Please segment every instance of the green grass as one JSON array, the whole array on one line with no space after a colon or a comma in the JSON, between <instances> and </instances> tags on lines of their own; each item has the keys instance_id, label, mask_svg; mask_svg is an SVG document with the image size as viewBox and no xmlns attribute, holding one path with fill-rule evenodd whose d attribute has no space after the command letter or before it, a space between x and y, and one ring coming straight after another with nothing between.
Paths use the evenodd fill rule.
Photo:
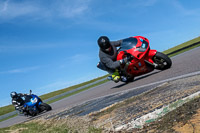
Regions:
<instances>
[{"instance_id":1,"label":"green grass","mask_svg":"<svg viewBox=\"0 0 200 133\"><path fill-rule=\"evenodd\" d=\"M0 133L7 133L14 132L29 133L42 133L55 132L55 133L57 132L62 133L69 132L69 129L65 127L61 128L52 127L43 125L44 124L38 124L34 122L30 122L32 123L28 123L18 124L11 127L3 128L0 129Z\"/></svg>"},{"instance_id":2,"label":"green grass","mask_svg":"<svg viewBox=\"0 0 200 133\"><path fill-rule=\"evenodd\" d=\"M200 43L196 45L185 49L180 51L173 54L170 54L169 57L173 57L174 56L182 53L188 51L197 47L200 47Z\"/></svg>"},{"instance_id":3,"label":"green grass","mask_svg":"<svg viewBox=\"0 0 200 133\"><path fill-rule=\"evenodd\" d=\"M12 105L7 105L9 106L0 107L0 116L6 114L15 110L14 106Z\"/></svg>"},{"instance_id":4,"label":"green grass","mask_svg":"<svg viewBox=\"0 0 200 133\"><path fill-rule=\"evenodd\" d=\"M47 121L43 121L37 120L39 121L34 121L18 124L14 125L10 127L2 128L0 129L0 133L8 133L12 132L19 133L69 133L76 133L81 132L86 133L101 133L102 131L102 129L100 129L96 128L89 123L85 121L81 120L75 120L75 122L69 122L73 120L69 119L61 120L61 122L56 121L58 120L53 120L53 119L46 122Z\"/></svg>"},{"instance_id":5,"label":"green grass","mask_svg":"<svg viewBox=\"0 0 200 133\"><path fill-rule=\"evenodd\" d=\"M15 114L13 115L8 117L0 120L0 122L7 120L14 117L18 115L19 114Z\"/></svg>"},{"instance_id":6,"label":"green grass","mask_svg":"<svg viewBox=\"0 0 200 133\"><path fill-rule=\"evenodd\" d=\"M168 54L174 51L182 48L190 45L200 41L200 37L196 37L198 38L195 38L191 40L176 46L164 51L163 52L163 53ZM177 53L173 55L169 55L172 56L173 56L181 53L187 51L196 47L200 46L200 44L197 46L195 46L184 50Z\"/></svg>"}]
</instances>

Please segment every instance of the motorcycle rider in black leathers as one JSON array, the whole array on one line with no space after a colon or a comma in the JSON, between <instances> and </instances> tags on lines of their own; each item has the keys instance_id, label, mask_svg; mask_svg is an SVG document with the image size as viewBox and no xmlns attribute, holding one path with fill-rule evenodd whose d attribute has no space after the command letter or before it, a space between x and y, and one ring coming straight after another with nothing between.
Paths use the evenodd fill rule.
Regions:
<instances>
[{"instance_id":1,"label":"motorcycle rider in black leathers","mask_svg":"<svg viewBox=\"0 0 200 133\"><path fill-rule=\"evenodd\" d=\"M110 79L116 82L119 82L117 81L121 80L125 82L127 81L126 77L122 76L120 76L119 72L120 66L121 64L125 64L129 61L132 60L132 57L126 57L123 59L118 61L116 60L117 56L117 46L118 48L121 44L123 40L115 41L110 41L108 37L106 36L100 36L97 42L99 46L99 55L100 61L97 66L99 68L102 70L104 70L113 75L108 77L108 79Z\"/></svg>"},{"instance_id":2,"label":"motorcycle rider in black leathers","mask_svg":"<svg viewBox=\"0 0 200 133\"><path fill-rule=\"evenodd\" d=\"M22 97L27 95L28 94L17 93L14 91L10 93L10 95L12 99L12 103L15 107L16 110L22 111L24 109L20 110L20 109L24 107L23 106L25 102L22 98ZM23 111L22 113L24 113Z\"/></svg>"}]
</instances>

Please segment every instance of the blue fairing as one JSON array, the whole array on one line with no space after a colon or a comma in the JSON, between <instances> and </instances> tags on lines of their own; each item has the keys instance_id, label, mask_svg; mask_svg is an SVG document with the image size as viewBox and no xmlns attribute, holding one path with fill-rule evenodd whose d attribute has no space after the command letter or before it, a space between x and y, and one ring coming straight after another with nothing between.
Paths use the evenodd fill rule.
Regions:
<instances>
[{"instance_id":1,"label":"blue fairing","mask_svg":"<svg viewBox=\"0 0 200 133\"><path fill-rule=\"evenodd\" d=\"M24 102L23 105L24 108L20 108L19 113L22 113L27 116L31 115L29 116L34 116L41 112L42 111L43 111L41 107L39 106L43 103L42 101L37 95L31 94L29 95L22 95L21 97Z\"/></svg>"},{"instance_id":2,"label":"blue fairing","mask_svg":"<svg viewBox=\"0 0 200 133\"><path fill-rule=\"evenodd\" d=\"M25 101L26 101L24 106L28 106L31 107L36 106L41 104L41 101L39 97L35 95L31 94L33 95L29 95L25 97Z\"/></svg>"},{"instance_id":3,"label":"blue fairing","mask_svg":"<svg viewBox=\"0 0 200 133\"><path fill-rule=\"evenodd\" d=\"M38 105L39 105L43 102L39 102Z\"/></svg>"}]
</instances>

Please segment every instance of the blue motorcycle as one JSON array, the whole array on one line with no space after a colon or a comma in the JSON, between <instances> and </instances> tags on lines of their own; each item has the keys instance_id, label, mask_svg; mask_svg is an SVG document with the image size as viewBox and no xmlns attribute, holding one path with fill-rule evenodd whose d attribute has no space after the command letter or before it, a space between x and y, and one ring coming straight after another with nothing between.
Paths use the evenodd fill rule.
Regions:
<instances>
[{"instance_id":1,"label":"blue motorcycle","mask_svg":"<svg viewBox=\"0 0 200 133\"><path fill-rule=\"evenodd\" d=\"M30 89L30 93L29 95L25 95L21 96L21 98L23 101L22 106L15 107L15 109L19 111L19 114L22 114L26 116L35 116L40 113L44 111L50 111L52 109L51 106L43 102L42 101L37 95L32 94L32 92Z\"/></svg>"}]
</instances>

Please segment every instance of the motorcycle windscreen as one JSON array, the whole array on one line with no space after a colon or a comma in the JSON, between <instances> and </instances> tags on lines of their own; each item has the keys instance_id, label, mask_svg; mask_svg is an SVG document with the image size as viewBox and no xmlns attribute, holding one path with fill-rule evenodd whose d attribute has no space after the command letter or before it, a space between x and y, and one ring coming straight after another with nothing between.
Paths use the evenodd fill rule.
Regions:
<instances>
[{"instance_id":1,"label":"motorcycle windscreen","mask_svg":"<svg viewBox=\"0 0 200 133\"><path fill-rule=\"evenodd\" d=\"M123 39L120 49L120 51L123 51L128 50L133 48L137 45L138 41L136 38L126 38L128 39Z\"/></svg>"},{"instance_id":2,"label":"motorcycle windscreen","mask_svg":"<svg viewBox=\"0 0 200 133\"><path fill-rule=\"evenodd\" d=\"M25 97L25 104L30 107L35 106L37 102L38 99L37 98L30 95L26 96Z\"/></svg>"},{"instance_id":3,"label":"motorcycle windscreen","mask_svg":"<svg viewBox=\"0 0 200 133\"><path fill-rule=\"evenodd\" d=\"M34 98L30 95L27 95L23 97L25 102L25 103L30 102L31 102L31 99Z\"/></svg>"}]
</instances>

